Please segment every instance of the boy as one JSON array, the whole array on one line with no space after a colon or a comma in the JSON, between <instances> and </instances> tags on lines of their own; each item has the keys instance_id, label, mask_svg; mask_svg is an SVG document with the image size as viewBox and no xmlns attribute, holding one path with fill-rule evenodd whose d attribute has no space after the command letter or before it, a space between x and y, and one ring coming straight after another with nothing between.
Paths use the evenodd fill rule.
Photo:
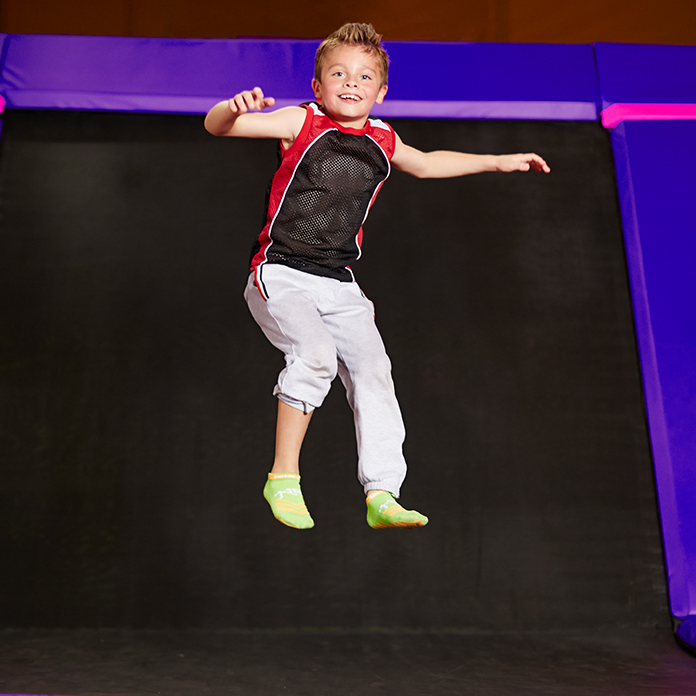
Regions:
<instances>
[{"instance_id":1,"label":"boy","mask_svg":"<svg viewBox=\"0 0 696 696\"><path fill-rule=\"evenodd\" d=\"M258 87L215 105L208 114L204 125L213 135L279 139L282 160L269 189L267 222L255 246L245 296L252 315L272 343L286 354L286 365L273 392L278 398L275 459L263 493L278 521L295 528L311 528L314 524L301 495L299 468L299 453L313 410L321 405L337 373L345 385L348 401L354 413L358 450L358 474L367 496L367 522L373 528L425 526L427 518L418 512L406 510L396 502L407 469L402 450L405 432L391 377L391 366L375 323L373 308L356 283L349 265L360 256L363 222L391 166L417 177L452 177L487 171L550 171L545 161L536 154L491 156L442 151L424 153L403 143L391 126L368 116L374 104L381 104L387 92L388 58L372 25L347 24L326 39L317 50L312 87L317 101L264 113L251 113L275 105Z\"/></svg>"}]
</instances>

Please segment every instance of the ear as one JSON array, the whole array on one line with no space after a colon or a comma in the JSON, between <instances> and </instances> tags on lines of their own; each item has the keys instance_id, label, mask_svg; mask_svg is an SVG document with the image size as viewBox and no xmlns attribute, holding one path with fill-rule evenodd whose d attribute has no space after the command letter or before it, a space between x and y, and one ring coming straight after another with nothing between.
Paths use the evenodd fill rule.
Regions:
<instances>
[{"instance_id":1,"label":"ear","mask_svg":"<svg viewBox=\"0 0 696 696\"><path fill-rule=\"evenodd\" d=\"M311 82L312 89L314 93L316 101L321 105L321 83L315 78Z\"/></svg>"},{"instance_id":2,"label":"ear","mask_svg":"<svg viewBox=\"0 0 696 696\"><path fill-rule=\"evenodd\" d=\"M376 103L378 104L382 104L385 97L388 89L387 85L382 86L379 91L376 99Z\"/></svg>"}]
</instances>

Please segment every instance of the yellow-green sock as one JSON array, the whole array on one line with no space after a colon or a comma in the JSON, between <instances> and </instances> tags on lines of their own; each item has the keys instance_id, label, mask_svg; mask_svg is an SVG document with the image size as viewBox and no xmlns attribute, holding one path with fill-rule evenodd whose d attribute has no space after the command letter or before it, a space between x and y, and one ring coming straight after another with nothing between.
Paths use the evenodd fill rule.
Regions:
<instances>
[{"instance_id":1,"label":"yellow-green sock","mask_svg":"<svg viewBox=\"0 0 696 696\"><path fill-rule=\"evenodd\" d=\"M281 473L277 474L269 473L263 492L265 498L269 504L274 515L279 521L288 526L299 529L313 528L314 524L304 501L300 486L300 475Z\"/></svg>"},{"instance_id":2,"label":"yellow-green sock","mask_svg":"<svg viewBox=\"0 0 696 696\"><path fill-rule=\"evenodd\" d=\"M412 528L425 526L428 522L428 518L415 511L405 509L386 491L367 498L367 523L374 528Z\"/></svg>"}]
</instances>

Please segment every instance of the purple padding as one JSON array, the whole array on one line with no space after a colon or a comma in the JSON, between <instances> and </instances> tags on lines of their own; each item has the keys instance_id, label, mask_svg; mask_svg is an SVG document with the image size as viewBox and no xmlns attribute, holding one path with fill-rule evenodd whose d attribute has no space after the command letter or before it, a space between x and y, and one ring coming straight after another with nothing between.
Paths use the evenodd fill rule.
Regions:
<instances>
[{"instance_id":1,"label":"purple padding","mask_svg":"<svg viewBox=\"0 0 696 696\"><path fill-rule=\"evenodd\" d=\"M10 108L51 108L204 113L218 100L259 84L267 95L277 97L279 105L294 104L312 98L311 83L317 40L246 39L242 40L188 40L77 36L8 35L0 88ZM518 44L485 44L418 42L387 42L386 47L392 59L389 93L384 107L375 113L397 117L472 118L525 118L555 120L596 120L598 96L593 55L591 46Z\"/></svg>"},{"instance_id":2,"label":"purple padding","mask_svg":"<svg viewBox=\"0 0 696 696\"><path fill-rule=\"evenodd\" d=\"M422 101L396 100L388 97L382 105L376 105L371 112L378 117L453 119L547 120L560 120L593 121L597 119L597 109L596 104L589 102L508 101L491 101L487 102L467 101Z\"/></svg>"},{"instance_id":3,"label":"purple padding","mask_svg":"<svg viewBox=\"0 0 696 696\"><path fill-rule=\"evenodd\" d=\"M218 100L260 83L269 94L295 102L313 97L310 84L317 41L282 40L193 40L79 36L9 35L0 84L0 91L7 98L8 106L16 108L65 108L134 111L155 111L181 113L204 113Z\"/></svg>"},{"instance_id":4,"label":"purple padding","mask_svg":"<svg viewBox=\"0 0 696 696\"><path fill-rule=\"evenodd\" d=\"M595 47L598 74L603 110L615 103L635 104L640 103L682 104L687 103L696 104L696 46L675 46L597 43Z\"/></svg>"},{"instance_id":5,"label":"purple padding","mask_svg":"<svg viewBox=\"0 0 696 696\"><path fill-rule=\"evenodd\" d=\"M677 637L692 649L696 648L696 616L689 616L679 626L676 632Z\"/></svg>"},{"instance_id":6,"label":"purple padding","mask_svg":"<svg viewBox=\"0 0 696 696\"><path fill-rule=\"evenodd\" d=\"M696 157L696 121L622 122L612 133L629 269L662 523L672 613L679 618L696 613L696 283L696 203L693 196L696 180L692 163Z\"/></svg>"},{"instance_id":7,"label":"purple padding","mask_svg":"<svg viewBox=\"0 0 696 696\"><path fill-rule=\"evenodd\" d=\"M391 61L389 99L443 100L465 102L580 102L597 104L598 96L593 51L589 45L475 43L386 42Z\"/></svg>"},{"instance_id":8,"label":"purple padding","mask_svg":"<svg viewBox=\"0 0 696 696\"><path fill-rule=\"evenodd\" d=\"M615 127L624 120L696 120L696 104L624 104L616 103L608 107L601 112L601 120L604 127L610 129Z\"/></svg>"}]
</instances>

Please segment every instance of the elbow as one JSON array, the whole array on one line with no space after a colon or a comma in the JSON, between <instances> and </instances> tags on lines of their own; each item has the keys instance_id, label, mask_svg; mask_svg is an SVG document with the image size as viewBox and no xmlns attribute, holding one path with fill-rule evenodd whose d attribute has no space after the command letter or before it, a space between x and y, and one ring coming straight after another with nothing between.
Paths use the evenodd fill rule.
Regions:
<instances>
[{"instance_id":1,"label":"elbow","mask_svg":"<svg viewBox=\"0 0 696 696\"><path fill-rule=\"evenodd\" d=\"M414 167L409 173L413 176L418 179L423 179L432 178L430 171L427 166L421 166L419 167Z\"/></svg>"},{"instance_id":2,"label":"elbow","mask_svg":"<svg viewBox=\"0 0 696 696\"><path fill-rule=\"evenodd\" d=\"M411 164L410 166L403 166L396 165L396 169L416 178L421 179L428 178L430 177L427 166L421 165L415 165Z\"/></svg>"},{"instance_id":3,"label":"elbow","mask_svg":"<svg viewBox=\"0 0 696 696\"><path fill-rule=\"evenodd\" d=\"M215 108L212 108L207 114L204 121L204 127L209 133L215 136L223 136L228 134L229 124L226 128L224 122L221 122L220 115L215 113Z\"/></svg>"},{"instance_id":4,"label":"elbow","mask_svg":"<svg viewBox=\"0 0 696 696\"><path fill-rule=\"evenodd\" d=\"M218 129L216 129L213 121L210 117L210 112L206 117L204 121L204 126L206 130L211 134L215 136L219 135Z\"/></svg>"},{"instance_id":5,"label":"elbow","mask_svg":"<svg viewBox=\"0 0 696 696\"><path fill-rule=\"evenodd\" d=\"M413 162L410 173L416 178L421 179L434 178L431 153L423 153L423 156Z\"/></svg>"}]
</instances>

